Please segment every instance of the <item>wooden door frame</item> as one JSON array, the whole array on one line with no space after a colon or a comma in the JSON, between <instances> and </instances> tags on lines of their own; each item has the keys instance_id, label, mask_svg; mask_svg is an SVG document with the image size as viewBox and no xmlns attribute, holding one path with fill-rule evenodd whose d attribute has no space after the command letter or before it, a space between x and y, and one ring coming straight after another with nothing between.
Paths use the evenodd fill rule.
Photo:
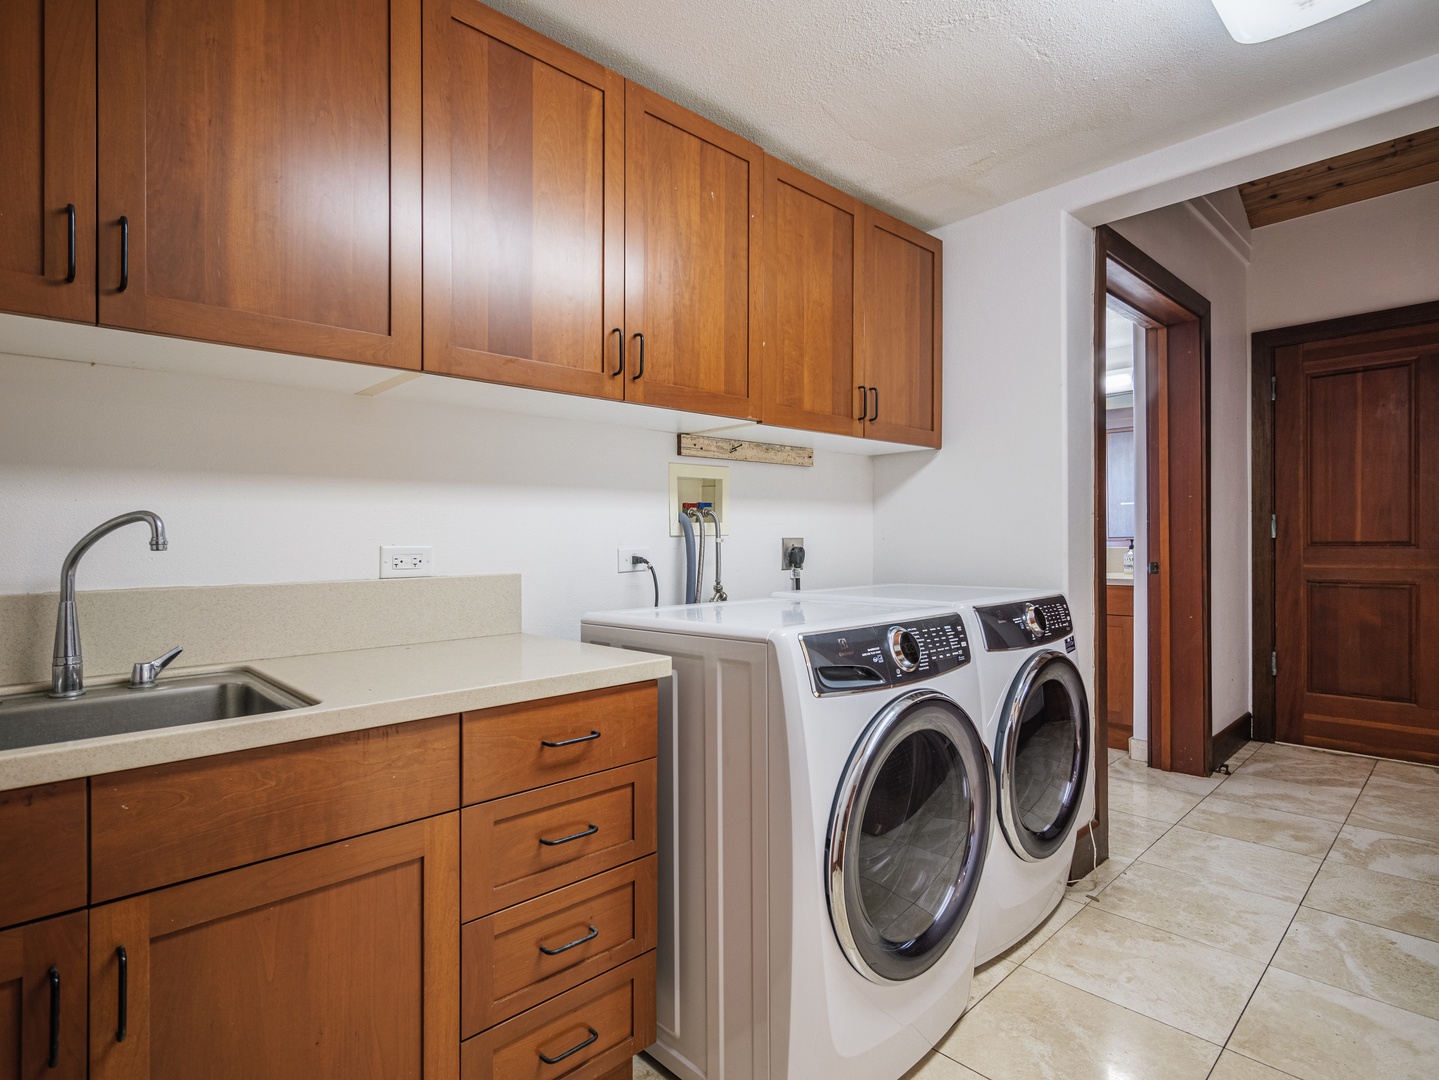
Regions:
<instances>
[{"instance_id":1,"label":"wooden door frame","mask_svg":"<svg viewBox=\"0 0 1439 1080\"><path fill-rule=\"evenodd\" d=\"M1276 637L1275 614L1276 581L1274 464L1275 456L1275 427L1274 404L1275 354L1280 348L1333 338L1347 337L1439 321L1439 301L1255 332L1251 337L1252 500L1251 504L1252 606L1252 691L1253 739L1274 743L1277 729L1276 681L1273 664Z\"/></svg>"},{"instance_id":2,"label":"wooden door frame","mask_svg":"<svg viewBox=\"0 0 1439 1080\"><path fill-rule=\"evenodd\" d=\"M1150 562L1170 543L1170 522L1186 524L1199 543L1183 553L1185 564L1197 567L1197 579L1190 583L1191 596L1174 602L1170 595L1176 576L1166 567L1152 579L1147 575L1149 664L1149 766L1207 776L1213 767L1212 696L1212 654L1210 618L1210 302L1107 225L1096 229L1094 366L1095 522L1095 746L1107 748L1107 576L1105 376L1106 372L1106 313L1112 298L1146 328L1146 439L1147 491L1146 522ZM1197 408L1188 414L1190 430L1180 434L1200 451L1170 461L1167 385L1176 380L1190 392L1182 396ZM1177 723L1167 700L1175 681L1191 683L1200 706L1181 715ZM1107 808L1106 770L1096 768L1096 805ZM1186 618L1190 629L1182 642L1175 636L1176 613ZM1170 492L1187 489L1191 496L1181 504L1169 501Z\"/></svg>"}]
</instances>

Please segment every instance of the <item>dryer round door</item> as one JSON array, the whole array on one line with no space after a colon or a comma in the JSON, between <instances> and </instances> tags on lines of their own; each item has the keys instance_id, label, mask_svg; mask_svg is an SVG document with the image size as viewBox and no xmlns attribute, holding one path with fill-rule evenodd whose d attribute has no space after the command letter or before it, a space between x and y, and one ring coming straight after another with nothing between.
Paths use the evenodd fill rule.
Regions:
<instances>
[{"instance_id":1,"label":"dryer round door","mask_svg":"<svg viewBox=\"0 0 1439 1080\"><path fill-rule=\"evenodd\" d=\"M958 934L973 902L989 840L991 788L984 745L968 715L951 699L932 690L919 690L894 700L872 721L851 756L836 796L827 843L829 904L833 925L843 952L858 972L875 983L893 983L917 977L939 960Z\"/></svg>"},{"instance_id":2,"label":"dryer round door","mask_svg":"<svg viewBox=\"0 0 1439 1080\"><path fill-rule=\"evenodd\" d=\"M1067 657L1053 650L1032 655L1015 679L1000 718L993 758L1000 826L1011 849L1025 861L1040 861L1058 850L1076 822L1082 797L1091 739L1087 698L1079 671Z\"/></svg>"}]
</instances>

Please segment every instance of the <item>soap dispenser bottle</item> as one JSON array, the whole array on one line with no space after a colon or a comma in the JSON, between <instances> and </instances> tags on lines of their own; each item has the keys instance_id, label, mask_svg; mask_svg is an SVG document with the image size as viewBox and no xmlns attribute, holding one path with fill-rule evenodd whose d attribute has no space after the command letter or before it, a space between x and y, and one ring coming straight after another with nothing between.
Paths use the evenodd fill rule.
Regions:
<instances>
[{"instance_id":1,"label":"soap dispenser bottle","mask_svg":"<svg viewBox=\"0 0 1439 1080\"><path fill-rule=\"evenodd\" d=\"M1132 576L1135 566L1135 559L1134 542L1132 537L1129 542L1129 546L1123 557L1123 572Z\"/></svg>"}]
</instances>

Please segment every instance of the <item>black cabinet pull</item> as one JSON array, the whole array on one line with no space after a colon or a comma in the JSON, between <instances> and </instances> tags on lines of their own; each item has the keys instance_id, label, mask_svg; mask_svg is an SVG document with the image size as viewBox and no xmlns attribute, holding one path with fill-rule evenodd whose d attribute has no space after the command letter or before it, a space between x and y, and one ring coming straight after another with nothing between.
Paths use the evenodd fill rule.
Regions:
<instances>
[{"instance_id":1,"label":"black cabinet pull","mask_svg":"<svg viewBox=\"0 0 1439 1080\"><path fill-rule=\"evenodd\" d=\"M72 283L76 280L77 270L77 217L75 204L71 203L66 206L67 222L67 274L65 279L66 283Z\"/></svg>"},{"instance_id":2,"label":"black cabinet pull","mask_svg":"<svg viewBox=\"0 0 1439 1080\"><path fill-rule=\"evenodd\" d=\"M567 746L593 740L599 738L602 734L597 730L592 730L588 735L557 741L545 740L541 740L541 745L550 748L554 748Z\"/></svg>"},{"instance_id":3,"label":"black cabinet pull","mask_svg":"<svg viewBox=\"0 0 1439 1080\"><path fill-rule=\"evenodd\" d=\"M634 337L638 339L639 346L638 357L638 369L632 377L632 381L637 380L644 375L645 361L645 346L644 335L641 333L635 333Z\"/></svg>"},{"instance_id":4,"label":"black cabinet pull","mask_svg":"<svg viewBox=\"0 0 1439 1080\"><path fill-rule=\"evenodd\" d=\"M52 965L49 969L47 975L50 986L49 1042L46 1066L53 1070L58 1064L60 1043L60 976L57 967Z\"/></svg>"},{"instance_id":5,"label":"black cabinet pull","mask_svg":"<svg viewBox=\"0 0 1439 1080\"><path fill-rule=\"evenodd\" d=\"M870 418L871 422L878 419L878 387L870 387L870 392L873 397L873 401Z\"/></svg>"},{"instance_id":6,"label":"black cabinet pull","mask_svg":"<svg viewBox=\"0 0 1439 1080\"><path fill-rule=\"evenodd\" d=\"M122 293L128 288L129 280L130 250L129 227L128 217L123 215L119 219L119 224L121 228L121 277L117 292Z\"/></svg>"},{"instance_id":7,"label":"black cabinet pull","mask_svg":"<svg viewBox=\"0 0 1439 1080\"><path fill-rule=\"evenodd\" d=\"M611 332L612 335L619 335L618 352L618 366L613 372L609 372L611 377L616 377L623 374L625 364L624 349L624 334L621 328L616 327Z\"/></svg>"},{"instance_id":8,"label":"black cabinet pull","mask_svg":"<svg viewBox=\"0 0 1439 1080\"><path fill-rule=\"evenodd\" d=\"M588 933L564 945L554 949L548 948L543 945L538 946L539 950L546 956L556 956L593 939L598 936L599 930L593 925L588 925Z\"/></svg>"},{"instance_id":9,"label":"black cabinet pull","mask_svg":"<svg viewBox=\"0 0 1439 1080\"><path fill-rule=\"evenodd\" d=\"M537 1051L539 1058L546 1064L552 1065L561 1061L593 1043L599 1038L598 1033L592 1027L587 1027L588 1037L570 1049L555 1057L549 1057L541 1051Z\"/></svg>"},{"instance_id":10,"label":"black cabinet pull","mask_svg":"<svg viewBox=\"0 0 1439 1080\"><path fill-rule=\"evenodd\" d=\"M124 1041L127 1033L128 995L128 966L126 950L123 946L117 946L116 953L118 965L118 1015L115 1041L119 1043Z\"/></svg>"},{"instance_id":11,"label":"black cabinet pull","mask_svg":"<svg viewBox=\"0 0 1439 1080\"><path fill-rule=\"evenodd\" d=\"M539 843L546 846L555 846L567 843L597 833L599 829L598 825L591 823L585 830L563 837L555 839L539 838Z\"/></svg>"},{"instance_id":12,"label":"black cabinet pull","mask_svg":"<svg viewBox=\"0 0 1439 1080\"><path fill-rule=\"evenodd\" d=\"M865 421L867 417L868 406L867 387L862 384L858 386L861 404L861 412L858 418L859 421Z\"/></svg>"}]
</instances>

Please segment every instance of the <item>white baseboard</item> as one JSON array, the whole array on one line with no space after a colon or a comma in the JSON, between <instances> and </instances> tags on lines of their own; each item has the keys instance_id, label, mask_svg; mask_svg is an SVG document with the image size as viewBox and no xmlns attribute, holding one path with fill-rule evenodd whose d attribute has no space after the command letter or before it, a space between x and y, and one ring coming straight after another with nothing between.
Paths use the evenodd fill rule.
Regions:
<instances>
[{"instance_id":1,"label":"white baseboard","mask_svg":"<svg viewBox=\"0 0 1439 1080\"><path fill-rule=\"evenodd\" d=\"M1147 762L1148 758L1148 743L1146 739L1135 738L1131 737L1128 741L1129 756L1134 760L1143 762Z\"/></svg>"}]
</instances>

